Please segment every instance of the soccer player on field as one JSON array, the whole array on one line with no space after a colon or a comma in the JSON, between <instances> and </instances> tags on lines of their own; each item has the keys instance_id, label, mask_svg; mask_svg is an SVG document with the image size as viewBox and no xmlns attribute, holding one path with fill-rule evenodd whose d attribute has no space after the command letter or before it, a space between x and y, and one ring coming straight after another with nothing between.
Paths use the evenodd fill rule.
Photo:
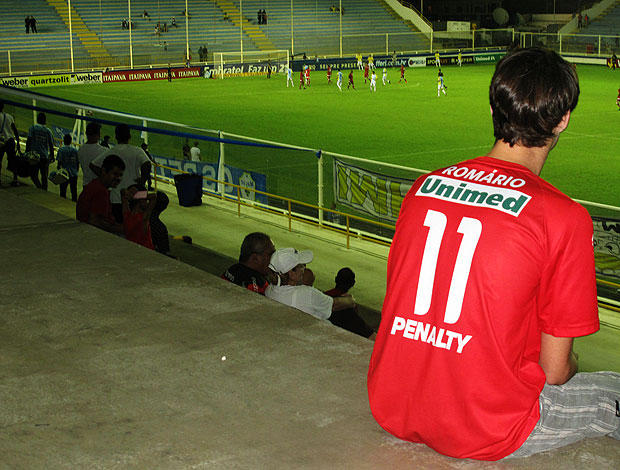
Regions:
<instances>
[{"instance_id":1,"label":"soccer player on field","mask_svg":"<svg viewBox=\"0 0 620 470\"><path fill-rule=\"evenodd\" d=\"M370 54L368 58L368 64L369 68L373 70L375 69L374 60L374 55L372 54Z\"/></svg>"},{"instance_id":2,"label":"soccer player on field","mask_svg":"<svg viewBox=\"0 0 620 470\"><path fill-rule=\"evenodd\" d=\"M375 91L376 93L376 81L377 77L376 72L377 71L373 70L371 75L370 84L370 91Z\"/></svg>"},{"instance_id":3,"label":"soccer player on field","mask_svg":"<svg viewBox=\"0 0 620 470\"><path fill-rule=\"evenodd\" d=\"M618 95L616 103L618 107L619 112L620 110L620 87L618 90Z\"/></svg>"},{"instance_id":4,"label":"soccer player on field","mask_svg":"<svg viewBox=\"0 0 620 470\"><path fill-rule=\"evenodd\" d=\"M385 85L390 82L389 81L387 78L387 72L386 68L383 68L382 75L382 84Z\"/></svg>"},{"instance_id":5,"label":"soccer player on field","mask_svg":"<svg viewBox=\"0 0 620 470\"><path fill-rule=\"evenodd\" d=\"M539 177L546 160L566 128L579 97L579 81L573 67L554 51L536 48L518 50L500 59L492 79L489 94L495 142L487 155L457 163L417 178L402 203L388 260L386 293L368 375L368 399L375 419L386 430L399 438L424 444L449 457L495 461L507 457L524 457L573 443L585 437L608 436L620 440L620 374L613 372L577 373L577 357L573 350L573 338L592 334L599 329L592 220L585 208Z\"/></svg>"},{"instance_id":6,"label":"soccer player on field","mask_svg":"<svg viewBox=\"0 0 620 470\"><path fill-rule=\"evenodd\" d=\"M364 67L364 73L365 85L369 77L369 66L367 62Z\"/></svg>"},{"instance_id":7,"label":"soccer player on field","mask_svg":"<svg viewBox=\"0 0 620 470\"><path fill-rule=\"evenodd\" d=\"M294 83L292 77L292 70L289 66L287 69L287 81L286 86L289 87L289 81L291 85L291 87L294 87Z\"/></svg>"},{"instance_id":8,"label":"soccer player on field","mask_svg":"<svg viewBox=\"0 0 620 470\"><path fill-rule=\"evenodd\" d=\"M337 85L340 91L342 91L342 85L343 75L341 70L338 70L337 79Z\"/></svg>"},{"instance_id":9,"label":"soccer player on field","mask_svg":"<svg viewBox=\"0 0 620 470\"><path fill-rule=\"evenodd\" d=\"M440 60L440 56L439 52L436 52L435 55L436 68L440 68L441 64Z\"/></svg>"},{"instance_id":10,"label":"soccer player on field","mask_svg":"<svg viewBox=\"0 0 620 470\"><path fill-rule=\"evenodd\" d=\"M331 79L332 71L331 65L328 65L327 72L327 83L329 84L331 83Z\"/></svg>"},{"instance_id":11,"label":"soccer player on field","mask_svg":"<svg viewBox=\"0 0 620 470\"><path fill-rule=\"evenodd\" d=\"M306 86L310 86L310 68L309 66L305 66L305 82Z\"/></svg>"},{"instance_id":12,"label":"soccer player on field","mask_svg":"<svg viewBox=\"0 0 620 470\"><path fill-rule=\"evenodd\" d=\"M305 88L305 81L304 74L304 70L303 67L300 71L300 77L299 75L300 84L299 89L301 89L303 85L304 90Z\"/></svg>"},{"instance_id":13,"label":"soccer player on field","mask_svg":"<svg viewBox=\"0 0 620 470\"><path fill-rule=\"evenodd\" d=\"M351 70L348 76L348 83L347 88L348 90L350 86L351 87L355 90L354 82L353 71Z\"/></svg>"},{"instance_id":14,"label":"soccer player on field","mask_svg":"<svg viewBox=\"0 0 620 470\"><path fill-rule=\"evenodd\" d=\"M446 90L447 88L444 83L444 78L441 69L439 69L438 74L437 83L438 81L438 87L437 96L440 97L440 92L443 91L444 95L448 96Z\"/></svg>"},{"instance_id":15,"label":"soccer player on field","mask_svg":"<svg viewBox=\"0 0 620 470\"><path fill-rule=\"evenodd\" d=\"M363 58L361 53L358 53L356 56L357 62L357 66L359 70L362 70L363 66Z\"/></svg>"},{"instance_id":16,"label":"soccer player on field","mask_svg":"<svg viewBox=\"0 0 620 470\"><path fill-rule=\"evenodd\" d=\"M405 77L405 68L403 64L401 64L400 71L400 78L398 83L400 83L404 80L405 83L407 83L407 79Z\"/></svg>"},{"instance_id":17,"label":"soccer player on field","mask_svg":"<svg viewBox=\"0 0 620 470\"><path fill-rule=\"evenodd\" d=\"M457 56L457 63L460 68L462 65L462 54L460 49Z\"/></svg>"}]
</instances>

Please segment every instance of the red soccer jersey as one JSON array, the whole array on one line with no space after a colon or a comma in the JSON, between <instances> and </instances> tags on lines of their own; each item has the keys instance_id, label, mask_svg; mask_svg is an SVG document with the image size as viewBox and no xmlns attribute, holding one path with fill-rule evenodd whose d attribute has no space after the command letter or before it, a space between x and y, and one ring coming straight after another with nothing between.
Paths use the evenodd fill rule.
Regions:
<instances>
[{"instance_id":1,"label":"red soccer jersey","mask_svg":"<svg viewBox=\"0 0 620 470\"><path fill-rule=\"evenodd\" d=\"M598 325L591 219L585 209L521 165L482 156L418 178L403 202L389 256L387 286L380 325L368 373L368 391L372 413L382 427L399 438L424 443L443 454L460 458L499 460L519 448L539 420L539 396L546 378L539 364L541 331L559 337L578 337L596 332Z\"/></svg>"},{"instance_id":2,"label":"red soccer jersey","mask_svg":"<svg viewBox=\"0 0 620 470\"><path fill-rule=\"evenodd\" d=\"M98 178L93 180L83 189L78 198L76 206L76 219L85 223L90 223L90 213L100 216L103 216L106 221L110 223L115 223L112 213L110 199L110 192L101 182Z\"/></svg>"},{"instance_id":3,"label":"red soccer jersey","mask_svg":"<svg viewBox=\"0 0 620 470\"><path fill-rule=\"evenodd\" d=\"M402 79L403 76L404 78L405 70L405 69L403 65L401 65L400 74Z\"/></svg>"}]
</instances>

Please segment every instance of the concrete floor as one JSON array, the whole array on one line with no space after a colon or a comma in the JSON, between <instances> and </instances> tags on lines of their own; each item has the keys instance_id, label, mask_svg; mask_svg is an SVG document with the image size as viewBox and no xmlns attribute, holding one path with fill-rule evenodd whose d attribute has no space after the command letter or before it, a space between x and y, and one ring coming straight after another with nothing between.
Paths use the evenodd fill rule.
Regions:
<instances>
[{"instance_id":1,"label":"concrete floor","mask_svg":"<svg viewBox=\"0 0 620 470\"><path fill-rule=\"evenodd\" d=\"M403 442L388 435L374 421L368 409L365 382L372 342L222 281L205 271L158 254L73 220L74 204L58 198L56 186L46 193L27 186L8 189L6 178L0 194L0 262L3 271L0 288L0 469L411 469L616 469L620 467L620 443L607 438L593 439L526 459L501 462L463 461L444 457L421 445ZM379 311L384 290L387 249L356 240L348 251L343 239L323 230L295 225L291 233L281 221L246 209L239 219L230 207L216 203L190 208L178 207L175 197L163 217L173 235L191 235L195 243L221 255L218 262L237 257L242 236L257 229L269 233L278 247L313 248L316 260L309 266L317 273L317 288L330 288L337 268L347 265L357 273L358 285L352 292L360 303ZM582 364L587 351L597 349L596 360L588 367L605 366L618 370L618 330L604 327L602 346L597 346L594 334L581 352Z\"/></svg>"}]
</instances>

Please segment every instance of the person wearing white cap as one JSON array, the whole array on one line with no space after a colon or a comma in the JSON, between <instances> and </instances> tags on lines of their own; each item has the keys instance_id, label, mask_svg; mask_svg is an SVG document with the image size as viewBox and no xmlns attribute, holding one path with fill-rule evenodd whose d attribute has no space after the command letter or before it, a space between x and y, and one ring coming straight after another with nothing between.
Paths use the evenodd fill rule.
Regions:
<instances>
[{"instance_id":1,"label":"person wearing white cap","mask_svg":"<svg viewBox=\"0 0 620 470\"><path fill-rule=\"evenodd\" d=\"M269 266L278 276L278 283L269 285L265 292L266 297L295 308L323 320L328 320L332 312L348 308L355 308L355 302L352 296L347 296L331 298L312 286L301 285L306 264L313 260L313 254L310 250L298 251L293 248L286 248L274 251Z\"/></svg>"}]
</instances>

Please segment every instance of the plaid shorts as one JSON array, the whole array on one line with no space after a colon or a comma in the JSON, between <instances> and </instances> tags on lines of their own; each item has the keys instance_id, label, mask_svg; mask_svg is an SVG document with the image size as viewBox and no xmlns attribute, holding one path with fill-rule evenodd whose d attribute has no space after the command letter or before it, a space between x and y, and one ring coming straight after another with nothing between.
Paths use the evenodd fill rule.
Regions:
<instances>
[{"instance_id":1,"label":"plaid shorts","mask_svg":"<svg viewBox=\"0 0 620 470\"><path fill-rule=\"evenodd\" d=\"M525 457L541 452L568 445L587 437L608 436L620 440L620 374L613 372L578 373L563 385L545 385L540 397L540 419L528 438L520 448L506 458Z\"/></svg>"}]
</instances>

